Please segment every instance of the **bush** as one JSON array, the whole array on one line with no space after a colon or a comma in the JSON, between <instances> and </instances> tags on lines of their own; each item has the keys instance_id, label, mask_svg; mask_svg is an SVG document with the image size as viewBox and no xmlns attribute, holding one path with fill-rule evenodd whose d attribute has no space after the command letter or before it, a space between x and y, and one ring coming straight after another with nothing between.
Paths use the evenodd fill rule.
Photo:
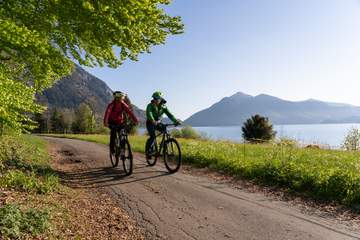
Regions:
<instances>
[{"instance_id":1,"label":"bush","mask_svg":"<svg viewBox=\"0 0 360 240\"><path fill-rule=\"evenodd\" d=\"M201 139L202 137L197 131L190 126L186 126L180 129L174 129L171 131L171 135L176 138L194 139Z\"/></svg>"},{"instance_id":2,"label":"bush","mask_svg":"<svg viewBox=\"0 0 360 240\"><path fill-rule=\"evenodd\" d=\"M6 204L0 208L0 231L2 236L13 238L20 238L24 234L30 234L35 236L45 232L49 228L49 224L48 222L49 218L49 214L48 210L42 210L31 208L25 211L21 210L19 206L14 204Z\"/></svg>"},{"instance_id":3,"label":"bush","mask_svg":"<svg viewBox=\"0 0 360 240\"><path fill-rule=\"evenodd\" d=\"M51 192L57 188L59 183L57 176L53 175L46 175L41 179L36 176L34 172L29 174L18 170L10 170L0 178L0 186L17 190L29 192L35 192L41 194L45 194Z\"/></svg>"},{"instance_id":4,"label":"bush","mask_svg":"<svg viewBox=\"0 0 360 240\"><path fill-rule=\"evenodd\" d=\"M276 140L276 144L280 146L291 147L298 147L298 145L299 145L297 141L293 139L284 137L281 137L277 142Z\"/></svg>"},{"instance_id":5,"label":"bush","mask_svg":"<svg viewBox=\"0 0 360 240\"><path fill-rule=\"evenodd\" d=\"M268 118L260 116L261 115L256 114L250 118L245 121L243 126L242 129L243 134L242 135L245 140L254 143L260 143L265 141L272 140L275 136L276 132L273 129L273 127Z\"/></svg>"},{"instance_id":6,"label":"bush","mask_svg":"<svg viewBox=\"0 0 360 240\"><path fill-rule=\"evenodd\" d=\"M352 127L353 128L349 129L347 134L342 144L342 148L348 151L354 151L359 150L360 144L360 132L358 128Z\"/></svg>"}]
</instances>

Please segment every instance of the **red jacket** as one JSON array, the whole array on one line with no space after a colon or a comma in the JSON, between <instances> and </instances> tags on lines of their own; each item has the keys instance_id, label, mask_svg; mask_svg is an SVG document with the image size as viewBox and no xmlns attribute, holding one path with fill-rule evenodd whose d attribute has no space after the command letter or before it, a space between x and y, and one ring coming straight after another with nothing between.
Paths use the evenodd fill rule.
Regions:
<instances>
[{"instance_id":1,"label":"red jacket","mask_svg":"<svg viewBox=\"0 0 360 240\"><path fill-rule=\"evenodd\" d=\"M124 111L130 116L132 120L137 124L138 120L129 107L125 102L121 101L112 101L108 106L105 113L104 120L104 124L108 124L110 123L120 125L124 123Z\"/></svg>"}]
</instances>

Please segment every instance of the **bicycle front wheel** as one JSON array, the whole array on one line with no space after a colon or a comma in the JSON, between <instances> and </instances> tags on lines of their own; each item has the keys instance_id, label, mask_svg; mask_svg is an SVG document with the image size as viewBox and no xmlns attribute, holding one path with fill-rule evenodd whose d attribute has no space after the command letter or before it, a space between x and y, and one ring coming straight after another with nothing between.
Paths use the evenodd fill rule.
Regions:
<instances>
[{"instance_id":1,"label":"bicycle front wheel","mask_svg":"<svg viewBox=\"0 0 360 240\"><path fill-rule=\"evenodd\" d=\"M164 142L164 150L163 154L164 158L164 162L167 169L170 173L174 173L178 171L180 167L181 163L182 160L180 147L176 139L170 138Z\"/></svg>"},{"instance_id":2,"label":"bicycle front wheel","mask_svg":"<svg viewBox=\"0 0 360 240\"><path fill-rule=\"evenodd\" d=\"M126 176L128 176L132 174L133 170L133 157L131 147L129 142L127 139L122 141L124 141L124 142L122 147L124 148L122 154L121 158L123 162L123 166Z\"/></svg>"}]
</instances>

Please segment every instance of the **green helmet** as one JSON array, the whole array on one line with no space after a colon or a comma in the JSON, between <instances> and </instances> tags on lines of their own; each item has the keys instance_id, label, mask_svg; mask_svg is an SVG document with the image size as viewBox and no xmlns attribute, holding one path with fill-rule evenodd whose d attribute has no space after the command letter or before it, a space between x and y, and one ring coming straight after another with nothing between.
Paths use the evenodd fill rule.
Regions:
<instances>
[{"instance_id":1,"label":"green helmet","mask_svg":"<svg viewBox=\"0 0 360 240\"><path fill-rule=\"evenodd\" d=\"M163 94L159 91L157 91L152 94L152 98L157 99L161 99Z\"/></svg>"}]
</instances>

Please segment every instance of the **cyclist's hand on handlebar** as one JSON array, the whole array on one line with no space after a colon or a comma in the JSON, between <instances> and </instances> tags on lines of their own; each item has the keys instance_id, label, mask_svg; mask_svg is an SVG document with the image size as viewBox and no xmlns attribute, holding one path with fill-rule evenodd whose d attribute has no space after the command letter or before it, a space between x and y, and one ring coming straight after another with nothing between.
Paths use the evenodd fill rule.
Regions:
<instances>
[{"instance_id":1,"label":"cyclist's hand on handlebar","mask_svg":"<svg viewBox=\"0 0 360 240\"><path fill-rule=\"evenodd\" d=\"M104 123L104 126L107 127L109 126L108 123Z\"/></svg>"},{"instance_id":2,"label":"cyclist's hand on handlebar","mask_svg":"<svg viewBox=\"0 0 360 240\"><path fill-rule=\"evenodd\" d=\"M174 123L175 125L176 126L177 126L181 125L181 121L179 120L178 120Z\"/></svg>"}]
</instances>

